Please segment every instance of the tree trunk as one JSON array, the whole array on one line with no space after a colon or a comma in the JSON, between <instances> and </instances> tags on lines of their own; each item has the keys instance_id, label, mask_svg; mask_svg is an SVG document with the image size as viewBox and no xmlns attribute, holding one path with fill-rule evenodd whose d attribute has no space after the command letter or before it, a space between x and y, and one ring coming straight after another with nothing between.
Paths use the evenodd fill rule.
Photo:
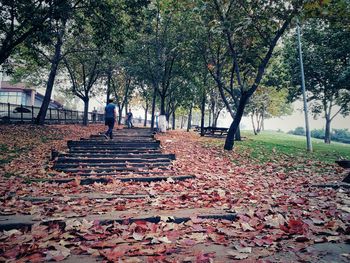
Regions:
<instances>
[{"instance_id":1,"label":"tree trunk","mask_svg":"<svg viewBox=\"0 0 350 263\"><path fill-rule=\"evenodd\" d=\"M240 122L243 115L245 106L249 98L250 97L246 95L242 95L241 99L239 103L235 117L229 129L229 131L225 141L224 149L227 150L231 151L233 149L234 143L234 137L239 127Z\"/></svg>"},{"instance_id":2,"label":"tree trunk","mask_svg":"<svg viewBox=\"0 0 350 263\"><path fill-rule=\"evenodd\" d=\"M45 121L47 111L51 100L51 96L53 89L55 79L57 71L58 66L61 58L61 48L63 43L61 34L57 36L57 41L55 45L55 52L54 56L52 59L52 61L49 76L47 84L44 98L35 122L37 123L35 124L43 125Z\"/></svg>"},{"instance_id":3,"label":"tree trunk","mask_svg":"<svg viewBox=\"0 0 350 263\"><path fill-rule=\"evenodd\" d=\"M257 135L256 128L255 129L254 115L254 111L251 116L251 120L253 129L254 135Z\"/></svg>"},{"instance_id":4,"label":"tree trunk","mask_svg":"<svg viewBox=\"0 0 350 263\"><path fill-rule=\"evenodd\" d=\"M148 126L147 125L147 120L148 108L149 106L147 102L146 104L145 112L144 123L144 127Z\"/></svg>"},{"instance_id":5,"label":"tree trunk","mask_svg":"<svg viewBox=\"0 0 350 263\"><path fill-rule=\"evenodd\" d=\"M165 104L165 96L162 96L161 94L160 98L161 102L160 100L161 103L160 108L160 115L166 115Z\"/></svg>"},{"instance_id":6,"label":"tree trunk","mask_svg":"<svg viewBox=\"0 0 350 263\"><path fill-rule=\"evenodd\" d=\"M331 142L331 119L327 116L326 115L326 120L325 135L324 141L326 144L330 144Z\"/></svg>"},{"instance_id":7,"label":"tree trunk","mask_svg":"<svg viewBox=\"0 0 350 263\"><path fill-rule=\"evenodd\" d=\"M205 91L203 91L201 105L201 130L200 135L203 136L204 136L204 128L205 114L205 110L206 96Z\"/></svg>"},{"instance_id":8,"label":"tree trunk","mask_svg":"<svg viewBox=\"0 0 350 263\"><path fill-rule=\"evenodd\" d=\"M129 106L127 101L126 99L125 106L125 116L127 116L128 112L128 108Z\"/></svg>"},{"instance_id":9,"label":"tree trunk","mask_svg":"<svg viewBox=\"0 0 350 263\"><path fill-rule=\"evenodd\" d=\"M157 93L157 88L158 88L156 83L152 84L154 85L153 94L152 103L151 124L151 128L152 132L154 130L155 110L156 99Z\"/></svg>"},{"instance_id":10,"label":"tree trunk","mask_svg":"<svg viewBox=\"0 0 350 263\"><path fill-rule=\"evenodd\" d=\"M256 114L257 128L256 130L257 134L260 133L261 129L261 114L260 116L259 111L257 111Z\"/></svg>"},{"instance_id":11,"label":"tree trunk","mask_svg":"<svg viewBox=\"0 0 350 263\"><path fill-rule=\"evenodd\" d=\"M236 132L235 135L235 141L241 141L241 137L240 126L239 124Z\"/></svg>"},{"instance_id":12,"label":"tree trunk","mask_svg":"<svg viewBox=\"0 0 350 263\"><path fill-rule=\"evenodd\" d=\"M172 113L172 129L175 130L175 125L176 123L175 116L176 118L175 113L175 108Z\"/></svg>"},{"instance_id":13,"label":"tree trunk","mask_svg":"<svg viewBox=\"0 0 350 263\"><path fill-rule=\"evenodd\" d=\"M214 115L213 116L213 125L211 126L216 127L217 127L217 124L218 118L220 114L220 112Z\"/></svg>"},{"instance_id":14,"label":"tree trunk","mask_svg":"<svg viewBox=\"0 0 350 263\"><path fill-rule=\"evenodd\" d=\"M119 114L118 119L118 125L119 125L123 124L121 123L122 119L122 114L123 108L122 107L118 107L118 116Z\"/></svg>"},{"instance_id":15,"label":"tree trunk","mask_svg":"<svg viewBox=\"0 0 350 263\"><path fill-rule=\"evenodd\" d=\"M83 100L84 102L84 114L83 121L83 125L86 126L88 125L88 115L89 103L89 99L88 97Z\"/></svg>"},{"instance_id":16,"label":"tree trunk","mask_svg":"<svg viewBox=\"0 0 350 263\"><path fill-rule=\"evenodd\" d=\"M189 132L191 128L192 120L192 110L193 106L191 102L189 113L188 118L187 132Z\"/></svg>"},{"instance_id":17,"label":"tree trunk","mask_svg":"<svg viewBox=\"0 0 350 263\"><path fill-rule=\"evenodd\" d=\"M108 105L110 97L111 85L111 78L112 76L110 71L108 72L107 81L107 88L106 101L106 105Z\"/></svg>"},{"instance_id":18,"label":"tree trunk","mask_svg":"<svg viewBox=\"0 0 350 263\"><path fill-rule=\"evenodd\" d=\"M209 127L211 123L211 112L209 110Z\"/></svg>"}]
</instances>

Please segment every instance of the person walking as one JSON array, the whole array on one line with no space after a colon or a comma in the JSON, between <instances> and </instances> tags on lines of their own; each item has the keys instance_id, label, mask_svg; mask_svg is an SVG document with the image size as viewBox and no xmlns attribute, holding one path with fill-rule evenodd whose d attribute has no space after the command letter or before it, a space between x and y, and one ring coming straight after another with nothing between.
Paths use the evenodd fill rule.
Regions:
<instances>
[{"instance_id":1,"label":"person walking","mask_svg":"<svg viewBox=\"0 0 350 263\"><path fill-rule=\"evenodd\" d=\"M115 111L116 106L113 102L113 98L108 100L108 104L105 108L105 124L108 125L108 129L104 136L107 140L109 136L110 139L113 139L113 130L116 118L116 109Z\"/></svg>"},{"instance_id":2,"label":"person walking","mask_svg":"<svg viewBox=\"0 0 350 263\"><path fill-rule=\"evenodd\" d=\"M128 128L130 128L134 127L132 122L133 118L133 115L130 108L129 111L127 114L127 124Z\"/></svg>"}]
</instances>

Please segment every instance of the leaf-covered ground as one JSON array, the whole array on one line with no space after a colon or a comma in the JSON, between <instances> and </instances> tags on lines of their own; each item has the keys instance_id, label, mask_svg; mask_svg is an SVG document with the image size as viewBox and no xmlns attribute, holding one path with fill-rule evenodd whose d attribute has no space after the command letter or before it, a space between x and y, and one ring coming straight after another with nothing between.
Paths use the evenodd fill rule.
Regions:
<instances>
[{"instance_id":1,"label":"leaf-covered ground","mask_svg":"<svg viewBox=\"0 0 350 263\"><path fill-rule=\"evenodd\" d=\"M51 169L50 152L52 148L62 151L66 150L66 140L76 140L103 131L106 127L97 125L88 127L68 125L37 127L24 125L20 126L0 126L1 171L0 188L1 195L0 206L2 215L22 216L31 215L39 222L29 230L17 230L3 231L0 235L0 261L35 262L54 260L68 260L80 255L87 255L91 261L132 262L225 262L237 260L269 262L319 261L324 255L320 251L309 249L318 244L347 244L350 238L350 201L348 189L317 188L311 185L340 181L344 175L343 170L334 165L316 160L308 160L302 157L289 158L288 156L275 154L273 161L258 161L251 157L254 148L231 152L222 151L222 139L199 138L198 134L174 131L156 137L161 140L164 153L176 153L176 161L171 169L180 175L196 175L195 179L180 182L168 181L148 183L124 183L114 180L107 184L79 185L79 179L68 184L51 184L44 182L32 182L28 178L44 178L69 176ZM161 215L170 210L174 216L181 215L182 211L222 211L235 211L238 216L236 222L198 219L195 212L191 216L191 220L181 224L167 223L167 217L162 217L159 224L139 221L128 223L127 219L142 214ZM101 216L115 213L126 219L125 222L102 225L90 219L94 216ZM134 194L147 195L146 198L127 199L123 198L97 199L90 197L97 194ZM349 261L349 254L340 250L335 261ZM22 197L51 197L51 199L29 201ZM44 220L51 220L48 225L38 224Z\"/></svg>"}]
</instances>

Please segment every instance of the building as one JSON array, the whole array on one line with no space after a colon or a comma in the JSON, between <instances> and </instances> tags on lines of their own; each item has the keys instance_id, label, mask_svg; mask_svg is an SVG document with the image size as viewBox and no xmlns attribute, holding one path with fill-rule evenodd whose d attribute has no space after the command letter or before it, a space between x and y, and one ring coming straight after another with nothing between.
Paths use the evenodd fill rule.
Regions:
<instances>
[{"instance_id":1,"label":"building","mask_svg":"<svg viewBox=\"0 0 350 263\"><path fill-rule=\"evenodd\" d=\"M13 84L8 81L1 81L0 92L0 103L8 103L17 105L30 106L40 107L43 101L44 97L43 95L35 91L35 89L29 85L24 83L19 83ZM51 100L50 105L49 103L49 108L53 108L57 109L63 107L63 105L57 101Z\"/></svg>"}]
</instances>

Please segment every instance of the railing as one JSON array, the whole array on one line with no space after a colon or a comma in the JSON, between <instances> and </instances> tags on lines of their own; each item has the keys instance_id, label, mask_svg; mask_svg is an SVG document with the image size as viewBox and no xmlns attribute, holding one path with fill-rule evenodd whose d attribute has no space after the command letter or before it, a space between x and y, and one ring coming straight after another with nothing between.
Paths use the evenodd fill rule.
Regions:
<instances>
[{"instance_id":1,"label":"railing","mask_svg":"<svg viewBox=\"0 0 350 263\"><path fill-rule=\"evenodd\" d=\"M41 107L20 105L7 103L0 103L0 123L34 123ZM51 124L56 123L82 123L83 121L84 112L66 109L60 108L62 109L49 108L46 114L45 123ZM88 112L88 123L104 123L104 114L95 112ZM133 118L133 124L137 126L144 126L144 119L140 118ZM125 119L126 118L122 117L121 122L123 124L125 123ZM148 120L146 125L150 126L151 122L152 121Z\"/></svg>"},{"instance_id":2,"label":"railing","mask_svg":"<svg viewBox=\"0 0 350 263\"><path fill-rule=\"evenodd\" d=\"M35 123L34 122L39 112L40 107L32 106L19 105L7 103L0 103L0 122L5 123L22 122L20 123L29 122ZM62 108L61 109L49 108L47 111L45 121L47 123L82 123L83 121L84 112L80 111L71 110ZM104 122L104 114L99 113L95 112L88 112L88 119L89 123L97 123Z\"/></svg>"}]
</instances>

